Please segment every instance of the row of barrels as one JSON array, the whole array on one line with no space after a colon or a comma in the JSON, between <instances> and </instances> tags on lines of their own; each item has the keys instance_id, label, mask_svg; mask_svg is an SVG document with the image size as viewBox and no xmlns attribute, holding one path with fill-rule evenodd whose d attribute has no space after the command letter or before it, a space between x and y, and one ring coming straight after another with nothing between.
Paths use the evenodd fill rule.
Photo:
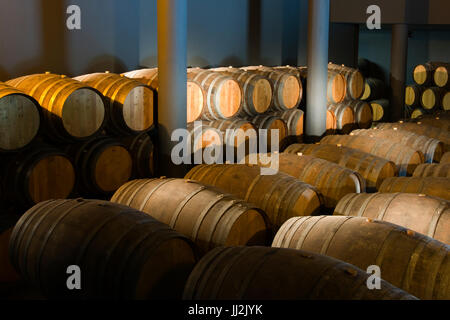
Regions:
<instances>
[{"instance_id":1,"label":"row of barrels","mask_svg":"<svg viewBox=\"0 0 450 320\"><path fill-rule=\"evenodd\" d=\"M76 296L81 293L81 297L152 298L162 297L179 298L184 288L184 299L262 299L298 298L327 299L346 299L395 298L401 293L383 282L383 290L368 290L365 282L357 287L368 275L358 269L366 270L369 265L381 266L383 279L420 298L429 299L448 299L447 283L449 243L448 233L449 211L448 202L422 195L410 194L349 194L339 202L333 217L325 216L286 217L274 238L272 246L288 248L293 250L278 250L248 245L267 245L270 217L257 207L206 185L184 179L153 179L130 181L115 194L112 200L118 204L92 200L55 200L42 203L31 209L20 219L12 233L10 244L11 260L15 268L27 279L39 285L48 297ZM76 262L85 273L81 292L68 291L65 285L67 262L74 263L73 257L79 257ZM224 274L222 267L227 271L227 281L216 282L216 275ZM50 225L53 231L52 237L43 241ZM311 284L323 278L320 290ZM248 283L247 277L264 280ZM38 260L40 264L39 273L34 265ZM53 259L55 250L59 253L58 260ZM297 288L288 290L288 282ZM298 273L298 268L311 271ZM95 238L83 236L95 233ZM377 291L376 298L369 293ZM334 259L339 259L352 265L346 264ZM330 271L334 276L327 276Z\"/></svg>"},{"instance_id":2,"label":"row of barrels","mask_svg":"<svg viewBox=\"0 0 450 320\"><path fill-rule=\"evenodd\" d=\"M428 114L440 109L443 110L450 110L450 83L449 78L450 64L442 62L429 62L424 64L420 64L415 67L413 71L413 79L415 84L407 86L405 89L405 103L411 112L411 118L415 118L425 114Z\"/></svg>"},{"instance_id":3,"label":"row of barrels","mask_svg":"<svg viewBox=\"0 0 450 320\"><path fill-rule=\"evenodd\" d=\"M152 128L154 121L154 95L151 88L139 82L116 74L106 73L98 73L83 76L73 79L47 72L43 74L37 74L20 77L0 84L0 152L17 151L31 144L41 130L46 138L56 143L74 143L87 140L102 133L103 129L113 136L129 136L147 132Z\"/></svg>"},{"instance_id":4,"label":"row of barrels","mask_svg":"<svg viewBox=\"0 0 450 320\"><path fill-rule=\"evenodd\" d=\"M431 113L436 110L450 110L450 92L447 88L431 87L427 87L416 85L411 85L406 87L405 92L405 102L406 106L413 109L411 117L415 118L423 114Z\"/></svg>"},{"instance_id":5,"label":"row of barrels","mask_svg":"<svg viewBox=\"0 0 450 320\"><path fill-rule=\"evenodd\" d=\"M126 182L134 177L152 177L155 173L155 159L154 146L150 137L147 133L118 139L113 137L103 136L95 137L87 141L74 144L69 144L64 148L58 148L42 143L36 143L31 148L14 155L3 156L1 160L2 169L0 174L3 193L3 198L0 191L0 204L5 203L5 207L11 206L28 208L40 202L51 199L63 199L77 195L104 197L110 195Z\"/></svg>"}]
</instances>

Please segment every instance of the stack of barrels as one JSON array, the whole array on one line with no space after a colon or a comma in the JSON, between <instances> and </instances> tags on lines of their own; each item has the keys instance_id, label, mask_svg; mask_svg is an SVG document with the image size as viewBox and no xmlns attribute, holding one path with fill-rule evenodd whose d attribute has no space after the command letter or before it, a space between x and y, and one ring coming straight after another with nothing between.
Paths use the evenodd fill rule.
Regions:
<instances>
[{"instance_id":1,"label":"stack of barrels","mask_svg":"<svg viewBox=\"0 0 450 320\"><path fill-rule=\"evenodd\" d=\"M292 74L261 66L261 67L203 69L197 68L188 68L187 73L187 128L192 137L192 153L221 142L226 147L237 148L252 137L261 138L258 134L258 129L267 129L267 147L271 147L271 134L276 130L278 134L278 143L284 143L288 137L300 138L303 133L303 112L298 108L303 95L302 83L299 78ZM158 68L131 71L123 75L143 82L158 92Z\"/></svg>"},{"instance_id":2,"label":"stack of barrels","mask_svg":"<svg viewBox=\"0 0 450 320\"><path fill-rule=\"evenodd\" d=\"M154 94L151 88L131 79L107 72L83 76L74 79L48 72L24 76L0 84L0 153L2 194L3 206L20 210L27 209L40 202L52 199L63 199L79 195L102 198L108 197L124 183L134 177L151 177L154 173L154 155L153 144L148 133L153 127L154 118Z\"/></svg>"},{"instance_id":3,"label":"stack of barrels","mask_svg":"<svg viewBox=\"0 0 450 320\"><path fill-rule=\"evenodd\" d=\"M450 110L450 64L443 62L428 62L428 63L417 65L413 71L413 79L415 83L406 87L405 92L405 103L410 112L411 118L416 118L422 115L433 113L440 110Z\"/></svg>"}]
</instances>

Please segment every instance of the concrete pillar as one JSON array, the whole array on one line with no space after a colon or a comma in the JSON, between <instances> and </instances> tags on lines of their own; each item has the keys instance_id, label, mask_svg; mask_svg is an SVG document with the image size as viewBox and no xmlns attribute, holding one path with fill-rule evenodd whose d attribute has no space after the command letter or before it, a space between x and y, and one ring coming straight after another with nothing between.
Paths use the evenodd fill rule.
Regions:
<instances>
[{"instance_id":1,"label":"concrete pillar","mask_svg":"<svg viewBox=\"0 0 450 320\"><path fill-rule=\"evenodd\" d=\"M407 59L408 39L408 26L405 24L396 24L392 26L392 36L391 57L390 76L391 98L391 110L390 115L391 121L396 121L404 117L405 86L406 78Z\"/></svg>"},{"instance_id":2,"label":"concrete pillar","mask_svg":"<svg viewBox=\"0 0 450 320\"><path fill-rule=\"evenodd\" d=\"M179 142L172 142L171 139L172 132L177 129L186 128L187 113L186 108L187 74L186 76L187 58L187 0L157 0L158 57L159 79L158 106L158 127L159 145L158 160L160 174L172 177L181 177L185 170L183 166L175 166L171 160L171 149Z\"/></svg>"},{"instance_id":3,"label":"concrete pillar","mask_svg":"<svg viewBox=\"0 0 450 320\"><path fill-rule=\"evenodd\" d=\"M326 123L327 101L326 97L328 70L329 23L330 9L330 0L309 0L308 10L309 14L308 29L308 76L307 95L306 118L306 136L309 141L314 141L321 137L326 131Z\"/></svg>"}]
</instances>

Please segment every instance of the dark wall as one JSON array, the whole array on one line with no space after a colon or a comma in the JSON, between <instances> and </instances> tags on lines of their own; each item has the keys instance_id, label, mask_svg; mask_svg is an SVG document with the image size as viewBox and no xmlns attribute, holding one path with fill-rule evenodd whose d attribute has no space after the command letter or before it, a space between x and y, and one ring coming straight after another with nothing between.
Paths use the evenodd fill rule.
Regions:
<instances>
[{"instance_id":1,"label":"dark wall","mask_svg":"<svg viewBox=\"0 0 450 320\"><path fill-rule=\"evenodd\" d=\"M232 65L236 66L260 64L268 65L295 64L306 64L307 1L308 0L229 0L225 1L213 0L188 0L188 65L202 67ZM141 7L140 62L142 66L157 66L156 0L141 0Z\"/></svg>"},{"instance_id":2,"label":"dark wall","mask_svg":"<svg viewBox=\"0 0 450 320\"><path fill-rule=\"evenodd\" d=\"M64 74L71 76L94 71L103 71L107 69L113 71L121 71L134 68L138 65L139 53L139 0L30 0L0 1L0 80L5 80L27 74L46 71ZM70 31L66 28L67 7L72 4L81 6L82 29Z\"/></svg>"}]
</instances>

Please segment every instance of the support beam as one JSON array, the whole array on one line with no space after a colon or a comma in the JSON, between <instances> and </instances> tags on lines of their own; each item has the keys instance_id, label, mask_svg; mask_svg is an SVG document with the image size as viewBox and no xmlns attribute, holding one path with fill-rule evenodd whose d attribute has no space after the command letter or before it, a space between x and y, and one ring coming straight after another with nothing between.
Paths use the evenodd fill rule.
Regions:
<instances>
[{"instance_id":1,"label":"support beam","mask_svg":"<svg viewBox=\"0 0 450 320\"><path fill-rule=\"evenodd\" d=\"M314 141L318 139L325 133L326 129L327 99L326 99L328 68L329 23L330 7L330 0L309 0L308 42L308 78L307 95L306 118L306 134L309 141Z\"/></svg>"},{"instance_id":2,"label":"support beam","mask_svg":"<svg viewBox=\"0 0 450 320\"><path fill-rule=\"evenodd\" d=\"M392 26L392 36L391 57L390 76L391 98L391 121L397 121L404 117L405 93L406 72L407 64L408 33L408 26L405 24L396 24Z\"/></svg>"},{"instance_id":3,"label":"support beam","mask_svg":"<svg viewBox=\"0 0 450 320\"><path fill-rule=\"evenodd\" d=\"M172 132L177 129L186 128L187 113L186 108L187 77L186 73L187 57L187 0L158 0L157 5L158 55L158 66L159 70L158 75L159 79L158 106L159 166L160 174L173 177L180 177L184 175L184 167L180 166L175 166L171 160L171 149L179 142L172 142L171 139Z\"/></svg>"}]
</instances>

